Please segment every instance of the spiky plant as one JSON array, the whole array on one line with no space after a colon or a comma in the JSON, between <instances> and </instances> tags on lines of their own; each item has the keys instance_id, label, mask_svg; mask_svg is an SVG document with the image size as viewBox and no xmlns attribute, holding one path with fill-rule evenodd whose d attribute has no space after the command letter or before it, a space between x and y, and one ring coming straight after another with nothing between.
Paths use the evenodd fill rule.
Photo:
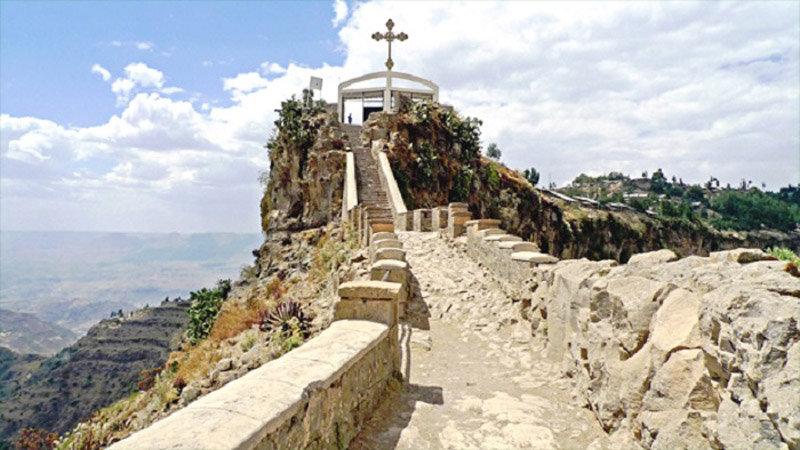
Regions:
<instances>
[{"instance_id":1,"label":"spiky plant","mask_svg":"<svg viewBox=\"0 0 800 450\"><path fill-rule=\"evenodd\" d=\"M261 319L259 327L262 331L280 330L282 332L288 332L292 329L293 321L300 330L305 336L307 334L310 322L310 318L304 313L299 303L289 299L280 302L275 306L269 307L261 313Z\"/></svg>"}]
</instances>

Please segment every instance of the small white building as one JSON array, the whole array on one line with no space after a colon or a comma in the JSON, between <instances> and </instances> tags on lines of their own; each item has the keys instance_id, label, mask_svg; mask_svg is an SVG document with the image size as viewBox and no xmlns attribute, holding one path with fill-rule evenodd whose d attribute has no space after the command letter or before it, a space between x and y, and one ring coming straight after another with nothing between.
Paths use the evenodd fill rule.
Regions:
<instances>
[{"instance_id":1,"label":"small white building","mask_svg":"<svg viewBox=\"0 0 800 450\"><path fill-rule=\"evenodd\" d=\"M388 70L368 74L342 82L338 87L338 101L337 106L340 120L343 124L348 122L348 116L352 115L353 123L361 123L367 119L372 112L397 110L402 96L412 101L429 100L439 102L439 86L432 81L406 73Z\"/></svg>"}]
</instances>

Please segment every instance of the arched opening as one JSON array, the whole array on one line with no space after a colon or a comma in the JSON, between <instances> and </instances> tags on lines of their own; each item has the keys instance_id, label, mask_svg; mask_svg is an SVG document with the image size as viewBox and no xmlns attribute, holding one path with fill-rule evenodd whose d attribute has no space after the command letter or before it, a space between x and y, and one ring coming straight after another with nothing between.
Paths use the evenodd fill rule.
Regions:
<instances>
[{"instance_id":1,"label":"arched opening","mask_svg":"<svg viewBox=\"0 0 800 450\"><path fill-rule=\"evenodd\" d=\"M427 100L438 101L439 86L431 81L413 75L400 72L384 71L369 74L340 83L338 90L338 104L340 120L344 123L362 124L372 112L395 110L403 97L413 101Z\"/></svg>"}]
</instances>

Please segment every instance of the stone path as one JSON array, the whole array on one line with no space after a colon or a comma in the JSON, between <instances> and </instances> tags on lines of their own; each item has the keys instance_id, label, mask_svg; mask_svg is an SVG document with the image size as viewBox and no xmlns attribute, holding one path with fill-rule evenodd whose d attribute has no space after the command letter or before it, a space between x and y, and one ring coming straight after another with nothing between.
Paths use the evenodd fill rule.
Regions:
<instances>
[{"instance_id":1,"label":"stone path","mask_svg":"<svg viewBox=\"0 0 800 450\"><path fill-rule=\"evenodd\" d=\"M527 323L516 321L516 308L501 291L489 274L463 252L450 246L433 233L398 233L405 247L418 289L409 306L409 316L405 334L410 348L410 360L406 368L408 384L396 389L375 414L362 432L351 444L351 449L549 449L606 448L608 440L590 410L581 407L569 380L561 377L555 367L529 343Z\"/></svg>"}]
</instances>

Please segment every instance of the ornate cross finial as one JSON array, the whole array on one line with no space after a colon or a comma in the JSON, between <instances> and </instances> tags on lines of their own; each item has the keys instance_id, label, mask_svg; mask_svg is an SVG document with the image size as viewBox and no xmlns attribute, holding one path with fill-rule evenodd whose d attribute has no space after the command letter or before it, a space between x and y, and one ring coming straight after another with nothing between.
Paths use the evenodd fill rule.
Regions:
<instances>
[{"instance_id":1,"label":"ornate cross finial","mask_svg":"<svg viewBox=\"0 0 800 450\"><path fill-rule=\"evenodd\" d=\"M407 33L401 32L397 34L391 32L394 26L394 22L390 19L389 19L386 24L388 31L384 33L377 32L373 33L372 38L379 42L382 38L388 42L388 58L386 62L386 66L388 70L392 70L394 64L391 57L391 53L392 41L397 40L401 41L405 41L408 37Z\"/></svg>"}]
</instances>

